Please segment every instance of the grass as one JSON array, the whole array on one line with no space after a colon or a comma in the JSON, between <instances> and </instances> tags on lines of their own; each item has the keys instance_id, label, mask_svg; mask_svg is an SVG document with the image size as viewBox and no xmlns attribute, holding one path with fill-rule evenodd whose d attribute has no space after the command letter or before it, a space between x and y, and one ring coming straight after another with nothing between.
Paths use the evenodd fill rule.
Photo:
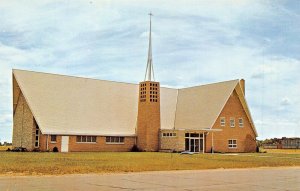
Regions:
<instances>
[{"instance_id":1,"label":"grass","mask_svg":"<svg viewBox=\"0 0 300 191\"><path fill-rule=\"evenodd\" d=\"M300 149L262 149L261 147L261 151L263 152L266 151L268 153L274 153L289 154L300 154Z\"/></svg>"},{"instance_id":2,"label":"grass","mask_svg":"<svg viewBox=\"0 0 300 191\"><path fill-rule=\"evenodd\" d=\"M5 151L9 148L10 149L12 149L12 146L0 146L0 151Z\"/></svg>"},{"instance_id":3,"label":"grass","mask_svg":"<svg viewBox=\"0 0 300 191\"><path fill-rule=\"evenodd\" d=\"M215 169L220 168L241 168L264 167L289 166L300 166L300 154L288 155L288 157L284 157L280 154L248 154L234 155L206 154L182 155L175 153L149 153L111 152L99 152L69 153L38 153L26 152L22 153L4 152L0 152L0 174L5 175L5 174L34 175L53 175L68 174L99 173L135 172L148 171L177 170ZM269 156L267 157L260 157L262 156Z\"/></svg>"}]
</instances>

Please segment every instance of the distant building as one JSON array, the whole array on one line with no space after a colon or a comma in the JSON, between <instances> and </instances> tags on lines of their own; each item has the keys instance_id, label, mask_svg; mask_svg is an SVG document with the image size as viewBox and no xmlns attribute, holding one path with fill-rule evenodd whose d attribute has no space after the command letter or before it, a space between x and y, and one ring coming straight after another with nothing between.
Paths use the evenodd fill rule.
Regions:
<instances>
[{"instance_id":1,"label":"distant building","mask_svg":"<svg viewBox=\"0 0 300 191\"><path fill-rule=\"evenodd\" d=\"M270 143L265 144L261 145L266 149L300 149L300 138L298 137L286 138L288 137L282 137L281 139L275 138L270 140Z\"/></svg>"},{"instance_id":2,"label":"distant building","mask_svg":"<svg viewBox=\"0 0 300 191\"><path fill-rule=\"evenodd\" d=\"M186 88L179 89L160 87L160 83L155 81L152 60L151 35L151 19L150 21L150 30L149 47L147 68L144 81L137 84L132 84L83 78L19 70L13 70L12 76L13 80L13 115L14 119L13 132L13 147L24 147L29 150L38 149L43 151L57 149L62 152L77 151L130 151L135 144L141 151L172 151L209 152L213 151L222 152L254 152L256 148L256 140L257 134L245 97L245 80L235 80Z\"/></svg>"}]
</instances>

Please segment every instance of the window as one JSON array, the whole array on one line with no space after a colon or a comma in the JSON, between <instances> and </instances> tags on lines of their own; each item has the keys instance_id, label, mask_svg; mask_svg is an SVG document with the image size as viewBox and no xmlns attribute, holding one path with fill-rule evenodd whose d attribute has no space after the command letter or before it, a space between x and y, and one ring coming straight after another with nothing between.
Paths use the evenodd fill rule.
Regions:
<instances>
[{"instance_id":1,"label":"window","mask_svg":"<svg viewBox=\"0 0 300 191\"><path fill-rule=\"evenodd\" d=\"M225 126L225 117L221 117L220 120L220 124L221 126Z\"/></svg>"},{"instance_id":2,"label":"window","mask_svg":"<svg viewBox=\"0 0 300 191\"><path fill-rule=\"evenodd\" d=\"M243 118L239 118L239 127L244 127L243 120Z\"/></svg>"},{"instance_id":3,"label":"window","mask_svg":"<svg viewBox=\"0 0 300 191\"><path fill-rule=\"evenodd\" d=\"M39 128L40 127L36 126L35 135L35 145L34 143L35 148L38 148L39 146Z\"/></svg>"},{"instance_id":4,"label":"window","mask_svg":"<svg viewBox=\"0 0 300 191\"><path fill-rule=\"evenodd\" d=\"M228 148L237 148L237 140L228 140Z\"/></svg>"},{"instance_id":5,"label":"window","mask_svg":"<svg viewBox=\"0 0 300 191\"><path fill-rule=\"evenodd\" d=\"M124 144L124 139L126 138L122 137L113 136L109 136L107 137L106 138L106 143L111 144Z\"/></svg>"},{"instance_id":6,"label":"window","mask_svg":"<svg viewBox=\"0 0 300 191\"><path fill-rule=\"evenodd\" d=\"M163 133L162 136L165 137L176 137L178 135L175 133Z\"/></svg>"},{"instance_id":7,"label":"window","mask_svg":"<svg viewBox=\"0 0 300 191\"><path fill-rule=\"evenodd\" d=\"M51 142L53 143L57 142L57 136L55 135L51 135Z\"/></svg>"},{"instance_id":8,"label":"window","mask_svg":"<svg viewBox=\"0 0 300 191\"><path fill-rule=\"evenodd\" d=\"M235 119L234 118L230 118L230 127L235 127Z\"/></svg>"},{"instance_id":9,"label":"window","mask_svg":"<svg viewBox=\"0 0 300 191\"><path fill-rule=\"evenodd\" d=\"M96 143L96 136L77 136L76 138L76 142L79 143Z\"/></svg>"}]
</instances>

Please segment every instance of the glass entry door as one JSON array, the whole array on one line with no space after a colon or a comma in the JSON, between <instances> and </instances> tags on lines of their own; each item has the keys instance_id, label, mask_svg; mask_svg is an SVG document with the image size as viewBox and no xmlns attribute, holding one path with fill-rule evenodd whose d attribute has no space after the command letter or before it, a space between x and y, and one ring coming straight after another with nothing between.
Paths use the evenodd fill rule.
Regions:
<instances>
[{"instance_id":1,"label":"glass entry door","mask_svg":"<svg viewBox=\"0 0 300 191\"><path fill-rule=\"evenodd\" d=\"M189 151L192 152L199 152L199 139L191 138L190 138L189 142L190 140L190 146Z\"/></svg>"},{"instance_id":2,"label":"glass entry door","mask_svg":"<svg viewBox=\"0 0 300 191\"><path fill-rule=\"evenodd\" d=\"M203 134L193 133L186 133L185 136L185 150L191 152L197 152L195 153L203 151L203 149L204 143L203 145L204 140L203 138Z\"/></svg>"}]
</instances>

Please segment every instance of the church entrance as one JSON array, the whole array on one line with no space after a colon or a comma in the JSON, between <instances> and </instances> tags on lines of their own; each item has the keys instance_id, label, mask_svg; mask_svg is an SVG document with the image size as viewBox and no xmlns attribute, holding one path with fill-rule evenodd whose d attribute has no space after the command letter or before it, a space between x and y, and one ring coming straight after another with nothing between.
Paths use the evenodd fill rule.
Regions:
<instances>
[{"instance_id":1,"label":"church entrance","mask_svg":"<svg viewBox=\"0 0 300 191\"><path fill-rule=\"evenodd\" d=\"M185 133L185 151L187 151L195 153L203 152L204 150L204 138L203 133Z\"/></svg>"}]
</instances>

